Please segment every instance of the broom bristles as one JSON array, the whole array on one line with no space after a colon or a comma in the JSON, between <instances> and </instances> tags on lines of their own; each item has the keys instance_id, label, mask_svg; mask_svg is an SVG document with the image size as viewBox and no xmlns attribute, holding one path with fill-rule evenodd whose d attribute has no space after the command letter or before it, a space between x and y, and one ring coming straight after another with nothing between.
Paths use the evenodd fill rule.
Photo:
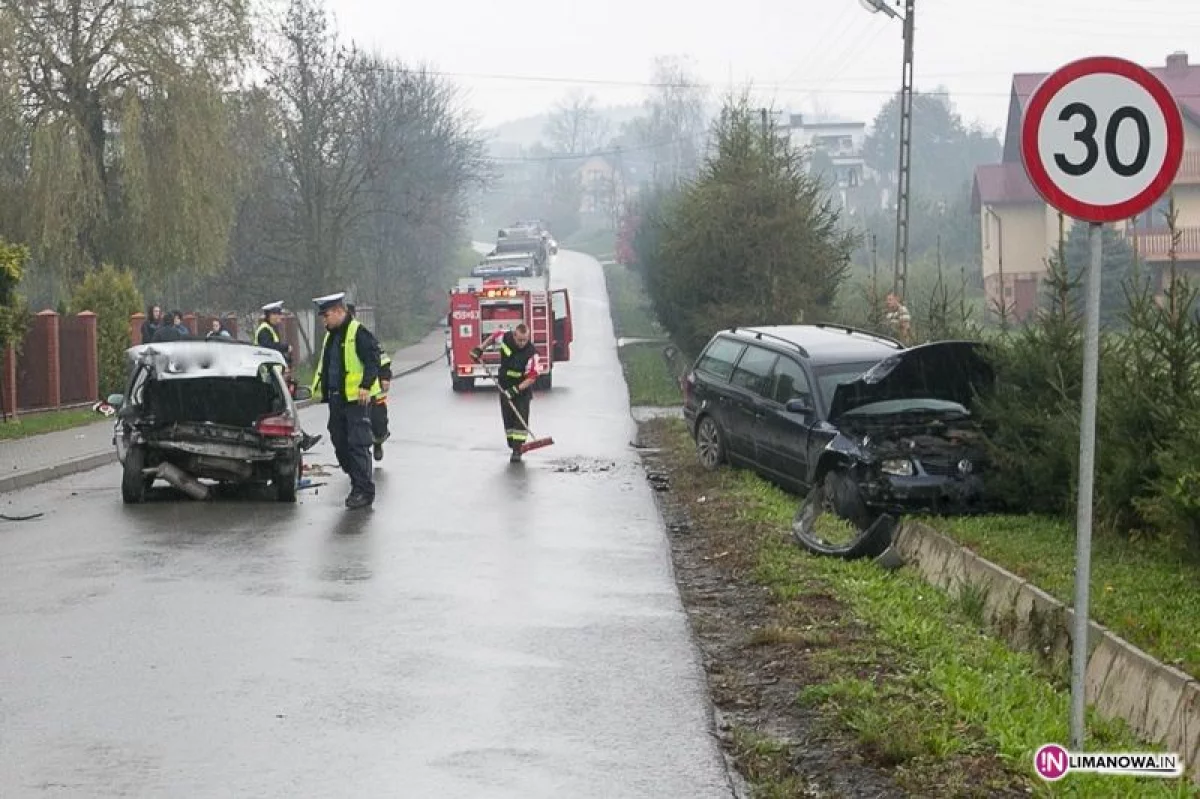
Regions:
<instances>
[{"instance_id":1,"label":"broom bristles","mask_svg":"<svg viewBox=\"0 0 1200 799\"><path fill-rule=\"evenodd\" d=\"M522 444L521 448L521 452L526 453L530 451L552 445L554 442L552 437L544 437L546 438L536 439Z\"/></svg>"}]
</instances>

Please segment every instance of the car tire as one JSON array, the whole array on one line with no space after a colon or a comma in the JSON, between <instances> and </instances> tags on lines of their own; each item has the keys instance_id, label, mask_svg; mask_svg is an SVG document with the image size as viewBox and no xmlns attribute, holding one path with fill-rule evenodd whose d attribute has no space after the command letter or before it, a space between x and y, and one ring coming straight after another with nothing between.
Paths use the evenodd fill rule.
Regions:
<instances>
[{"instance_id":1,"label":"car tire","mask_svg":"<svg viewBox=\"0 0 1200 799\"><path fill-rule=\"evenodd\" d=\"M301 465L302 461L298 456L295 461L282 463L278 466L276 475L272 481L276 501L294 504L297 500L298 486L302 469Z\"/></svg>"},{"instance_id":2,"label":"car tire","mask_svg":"<svg viewBox=\"0 0 1200 799\"><path fill-rule=\"evenodd\" d=\"M474 387L474 378L470 377L466 378L461 378L456 376L452 376L452 390L456 392L466 392L472 390Z\"/></svg>"},{"instance_id":3,"label":"car tire","mask_svg":"<svg viewBox=\"0 0 1200 799\"><path fill-rule=\"evenodd\" d=\"M552 374L547 373L536 378L534 385L534 390L547 391L552 390L553 384Z\"/></svg>"},{"instance_id":4,"label":"car tire","mask_svg":"<svg viewBox=\"0 0 1200 799\"><path fill-rule=\"evenodd\" d=\"M723 434L715 419L709 415L704 415L698 420L695 437L698 459L702 467L710 471L714 471L720 468L727 460Z\"/></svg>"},{"instance_id":5,"label":"car tire","mask_svg":"<svg viewBox=\"0 0 1200 799\"><path fill-rule=\"evenodd\" d=\"M147 478L142 471L145 465L146 455L144 447L138 446L131 446L127 449L124 462L121 486L122 499L125 504L139 504L145 502L148 490L153 482L153 478Z\"/></svg>"},{"instance_id":6,"label":"car tire","mask_svg":"<svg viewBox=\"0 0 1200 799\"><path fill-rule=\"evenodd\" d=\"M798 508L792 523L792 536L801 547L812 553L849 560L879 556L890 545L895 527L895 519L888 514L874 515L866 505L853 478L844 469L830 469L814 484ZM816 531L816 522L822 513L831 513L851 524L858 533L847 542L834 544L824 540Z\"/></svg>"}]
</instances>

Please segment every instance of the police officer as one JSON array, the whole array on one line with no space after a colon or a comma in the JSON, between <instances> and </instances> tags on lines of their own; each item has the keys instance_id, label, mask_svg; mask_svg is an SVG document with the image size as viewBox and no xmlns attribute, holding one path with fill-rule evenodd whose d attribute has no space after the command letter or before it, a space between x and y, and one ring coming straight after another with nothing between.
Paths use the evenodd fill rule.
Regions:
<instances>
[{"instance_id":1,"label":"police officer","mask_svg":"<svg viewBox=\"0 0 1200 799\"><path fill-rule=\"evenodd\" d=\"M380 367L379 344L373 335L348 313L344 292L313 299L314 304L326 330L312 386L314 397L329 405L329 431L339 466L350 476L352 490L345 502L347 508L355 509L370 506L376 496L370 452L373 442L370 415L370 402L381 393L378 380Z\"/></svg>"},{"instance_id":2,"label":"police officer","mask_svg":"<svg viewBox=\"0 0 1200 799\"><path fill-rule=\"evenodd\" d=\"M521 447L527 440L532 388L540 372L540 362L527 325L521 322L511 332L497 331L478 347L473 348L470 353L473 360L480 361L484 350L489 349L498 342L501 357L497 378L498 385L506 396L500 398L507 443L512 451L510 462L521 461ZM520 416L519 420L513 410L513 405Z\"/></svg>"},{"instance_id":3,"label":"police officer","mask_svg":"<svg viewBox=\"0 0 1200 799\"><path fill-rule=\"evenodd\" d=\"M258 346L279 351L284 357L288 365L288 378L289 388L294 388L294 382L290 377L290 371L294 367L291 344L284 341L280 332L284 311L284 304L281 300L262 306L263 317L255 331L255 342ZM305 452L317 444L322 437L320 434L312 435L302 431L301 448Z\"/></svg>"}]
</instances>

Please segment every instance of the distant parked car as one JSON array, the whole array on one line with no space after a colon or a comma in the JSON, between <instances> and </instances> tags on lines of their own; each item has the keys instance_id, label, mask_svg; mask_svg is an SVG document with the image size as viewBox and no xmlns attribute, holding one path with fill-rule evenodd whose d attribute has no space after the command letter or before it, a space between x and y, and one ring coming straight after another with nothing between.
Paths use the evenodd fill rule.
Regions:
<instances>
[{"instance_id":1,"label":"distant parked car","mask_svg":"<svg viewBox=\"0 0 1200 799\"><path fill-rule=\"evenodd\" d=\"M969 409L976 392L990 385L994 373L975 342L947 341L910 348L893 339L833 324L728 329L714 335L684 380L684 412L702 465L712 470L725 463L746 467L804 497L792 526L797 541L810 551L849 558L876 555L887 548L898 515L914 512L965 512L983 507L981 473L987 464L982 434Z\"/></svg>"},{"instance_id":2,"label":"distant parked car","mask_svg":"<svg viewBox=\"0 0 1200 799\"><path fill-rule=\"evenodd\" d=\"M142 503L155 480L162 479L201 499L209 490L199 479L238 484L270 484L278 501L295 502L301 473L300 429L294 400L307 400L312 392L306 387L298 387L294 399L284 379L285 360L279 352L232 339L218 338L138 345L126 351L132 368L126 393L109 396L108 403L118 408L113 440L123 470L122 497L126 503Z\"/></svg>"}]
</instances>

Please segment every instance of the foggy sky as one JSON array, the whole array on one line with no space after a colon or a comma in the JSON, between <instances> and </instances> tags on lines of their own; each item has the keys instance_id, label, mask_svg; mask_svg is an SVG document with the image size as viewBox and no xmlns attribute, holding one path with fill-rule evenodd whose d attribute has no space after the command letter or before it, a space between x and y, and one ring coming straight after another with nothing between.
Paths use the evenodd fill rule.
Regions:
<instances>
[{"instance_id":1,"label":"foggy sky","mask_svg":"<svg viewBox=\"0 0 1200 799\"><path fill-rule=\"evenodd\" d=\"M574 87L595 95L600 105L640 102L648 89L629 84L647 83L654 55L690 55L703 78L721 92L751 80L766 100L785 110L819 112L869 122L900 81L902 37L900 21L867 13L857 0L743 0L726 3L673 0L607 0L589 4L574 0L458 0L435 2L384 0L327 0L342 34L372 49L454 74L483 126L544 112ZM1169 52L1189 49L1192 63L1200 62L1200 3L1188 0L916 0L915 73L918 91L946 85L963 117L1002 130L1012 72L1049 71L1077 57L1102 54L1126 57L1148 66L1161 66Z\"/></svg>"}]
</instances>

